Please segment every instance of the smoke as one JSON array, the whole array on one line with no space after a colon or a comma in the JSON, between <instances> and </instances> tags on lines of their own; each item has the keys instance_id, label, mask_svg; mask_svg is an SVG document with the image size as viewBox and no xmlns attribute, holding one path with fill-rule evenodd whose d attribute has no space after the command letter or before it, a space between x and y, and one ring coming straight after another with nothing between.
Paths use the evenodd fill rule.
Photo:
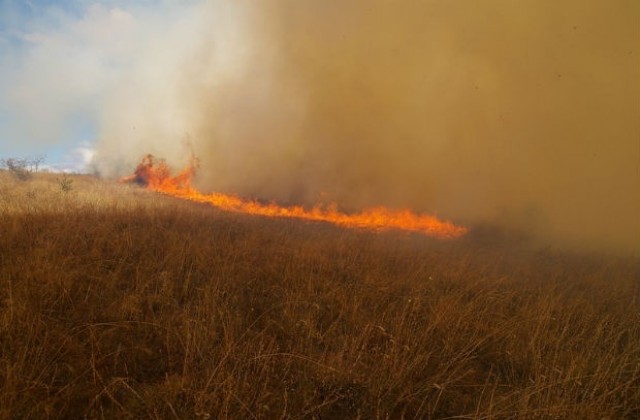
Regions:
<instances>
[{"instance_id":1,"label":"smoke","mask_svg":"<svg viewBox=\"0 0 640 420\"><path fill-rule=\"evenodd\" d=\"M108 95L95 163L107 174L129 172L141 156L150 152L180 165L192 150L201 160L200 188L301 204L335 201L348 210L374 205L406 207L469 223L492 223L528 231L548 242L640 253L640 29L640 3L634 0L602 1L400 1L376 0L235 2L219 0L191 5L176 19L148 26L146 42L133 58L131 68Z\"/></svg>"},{"instance_id":2,"label":"smoke","mask_svg":"<svg viewBox=\"0 0 640 420\"><path fill-rule=\"evenodd\" d=\"M82 141L88 141L92 130L88 126L96 119L105 90L119 79L118 61L128 55L126 51L132 19L128 13L118 8L109 9L96 5L88 7L82 16L76 17L53 5L37 16L27 17L22 9L32 7L30 2L4 1L0 6L0 90L0 139L0 153L32 154L46 152L52 145L73 146L75 136L83 136Z\"/></svg>"}]
</instances>

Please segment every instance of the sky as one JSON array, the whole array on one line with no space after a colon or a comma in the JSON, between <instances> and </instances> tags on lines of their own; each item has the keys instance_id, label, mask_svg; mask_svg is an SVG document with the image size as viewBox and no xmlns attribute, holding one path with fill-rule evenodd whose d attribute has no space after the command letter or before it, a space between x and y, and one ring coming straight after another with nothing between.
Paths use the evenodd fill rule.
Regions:
<instances>
[{"instance_id":1,"label":"sky","mask_svg":"<svg viewBox=\"0 0 640 420\"><path fill-rule=\"evenodd\" d=\"M93 170L108 178L128 174L145 153L152 153L179 167L194 153L202 163L196 182L200 190L231 193L289 204L337 203L346 211L379 205L423 211L472 225L489 224L526 231L551 244L640 252L640 3L636 0L335 0L313 1L288 0L96 1L32 1L0 0L0 157L18 157L44 153L54 170Z\"/></svg>"},{"instance_id":2,"label":"sky","mask_svg":"<svg viewBox=\"0 0 640 420\"><path fill-rule=\"evenodd\" d=\"M138 51L145 48L149 36L180 14L192 2L186 1L176 2L148 1L22 0L0 0L0 118L0 156L5 158L47 155L46 163L54 170L83 171L92 158L96 140L99 136L101 120L109 93L131 69Z\"/></svg>"}]
</instances>

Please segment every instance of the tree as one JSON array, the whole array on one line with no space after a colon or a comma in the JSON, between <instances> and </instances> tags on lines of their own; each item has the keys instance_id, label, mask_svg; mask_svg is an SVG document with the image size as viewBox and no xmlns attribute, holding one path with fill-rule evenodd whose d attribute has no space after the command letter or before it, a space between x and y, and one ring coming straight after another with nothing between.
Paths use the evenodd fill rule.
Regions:
<instances>
[{"instance_id":1,"label":"tree","mask_svg":"<svg viewBox=\"0 0 640 420\"><path fill-rule=\"evenodd\" d=\"M35 155L32 159L30 159L29 163L31 170L31 171L36 173L39 171L39 167L43 164L46 158L46 154Z\"/></svg>"},{"instance_id":2,"label":"tree","mask_svg":"<svg viewBox=\"0 0 640 420\"><path fill-rule=\"evenodd\" d=\"M24 181L29 179L31 176L31 174L27 167L29 163L27 159L9 158L7 159L0 159L0 166L7 168L10 172L20 180Z\"/></svg>"}]
</instances>

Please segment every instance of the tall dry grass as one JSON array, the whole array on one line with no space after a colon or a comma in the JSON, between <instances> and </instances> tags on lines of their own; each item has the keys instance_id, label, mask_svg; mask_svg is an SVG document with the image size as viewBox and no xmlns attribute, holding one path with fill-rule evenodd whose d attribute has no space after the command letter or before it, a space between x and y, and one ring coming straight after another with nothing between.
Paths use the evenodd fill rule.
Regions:
<instances>
[{"instance_id":1,"label":"tall dry grass","mask_svg":"<svg viewBox=\"0 0 640 420\"><path fill-rule=\"evenodd\" d=\"M0 418L171 418L294 419L535 418L616 419L640 417L640 262L616 257L576 255L532 247L522 240L477 232L460 241L439 241L413 235L345 230L326 225L236 215L88 177L73 176L73 190L62 192L57 176L41 174L23 183L0 171Z\"/></svg>"}]
</instances>

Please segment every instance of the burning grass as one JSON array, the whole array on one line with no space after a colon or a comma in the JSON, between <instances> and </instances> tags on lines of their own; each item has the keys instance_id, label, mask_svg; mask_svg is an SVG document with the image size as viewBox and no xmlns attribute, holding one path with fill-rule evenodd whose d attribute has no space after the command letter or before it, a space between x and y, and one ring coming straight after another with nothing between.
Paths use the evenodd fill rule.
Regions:
<instances>
[{"instance_id":1,"label":"burning grass","mask_svg":"<svg viewBox=\"0 0 640 420\"><path fill-rule=\"evenodd\" d=\"M0 418L453 418L637 418L640 414L640 292L639 261L609 257L576 255L534 248L521 241L473 233L451 242L414 234L348 230L325 224L288 219L247 216L86 177L74 177L73 191L62 192L53 175L40 175L21 183L0 171Z\"/></svg>"},{"instance_id":2,"label":"burning grass","mask_svg":"<svg viewBox=\"0 0 640 420\"><path fill-rule=\"evenodd\" d=\"M172 171L163 160L155 160L152 155L147 155L136 168L134 174L120 180L125 183L130 182L146 187L153 191L188 200L212 205L222 210L270 217L290 218L331 223L342 227L382 230L394 229L421 233L428 236L451 239L460 237L466 234L467 228L424 214L417 214L407 209L398 211L380 207L366 209L359 213L347 214L339 211L335 202L326 209L318 205L309 210L301 206L284 207L272 202L267 204L252 200L246 200L237 196L219 193L203 194L194 188L191 181L198 168L198 160L193 158L191 163L176 175L172 175Z\"/></svg>"}]
</instances>

